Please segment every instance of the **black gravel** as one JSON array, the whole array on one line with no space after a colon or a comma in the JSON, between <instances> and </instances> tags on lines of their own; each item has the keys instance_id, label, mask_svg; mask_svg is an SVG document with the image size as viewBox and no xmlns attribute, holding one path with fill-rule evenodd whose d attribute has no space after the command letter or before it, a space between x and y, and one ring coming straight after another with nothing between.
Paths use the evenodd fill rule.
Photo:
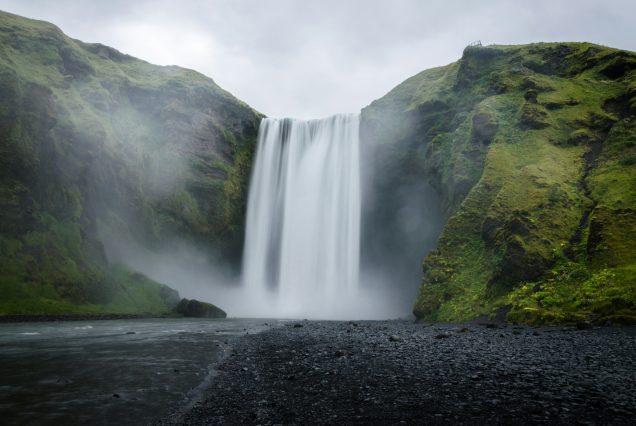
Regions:
<instances>
[{"instance_id":1,"label":"black gravel","mask_svg":"<svg viewBox=\"0 0 636 426\"><path fill-rule=\"evenodd\" d=\"M219 372L202 400L187 412L164 419L163 423L190 424L476 424L498 423L505 424L636 424L636 328L596 328L584 330L553 328L538 329L490 324L444 325L415 324L404 321L365 322L304 322L290 324L236 340L232 355L218 366Z\"/></svg>"}]
</instances>

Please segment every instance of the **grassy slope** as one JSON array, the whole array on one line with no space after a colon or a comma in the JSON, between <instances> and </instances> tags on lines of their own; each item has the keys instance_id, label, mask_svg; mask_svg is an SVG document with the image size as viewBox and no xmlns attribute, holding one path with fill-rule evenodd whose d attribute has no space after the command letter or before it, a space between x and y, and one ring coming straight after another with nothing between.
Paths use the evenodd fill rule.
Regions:
<instances>
[{"instance_id":1,"label":"grassy slope","mask_svg":"<svg viewBox=\"0 0 636 426\"><path fill-rule=\"evenodd\" d=\"M494 315L501 307L510 321L563 322L585 319L596 321L633 321L636 304L636 242L632 236L636 229L636 54L584 43L540 44L521 46L468 47L459 62L418 74L363 110L362 135L379 146L410 146L419 154L421 167L443 198L448 219L436 249L425 258L423 282L413 311L417 317L436 320L463 320L482 315Z\"/></svg>"},{"instance_id":2,"label":"grassy slope","mask_svg":"<svg viewBox=\"0 0 636 426\"><path fill-rule=\"evenodd\" d=\"M100 239L100 235L127 235L134 243L148 248L161 247L178 238L191 241L212 257L237 258L240 250L244 204L251 154L253 150L259 114L217 86L211 79L188 69L155 66L99 44L88 44L68 38L54 25L0 12L0 295L0 313L137 312L159 312L168 309L175 295L166 288L120 266L109 264Z\"/></svg>"}]
</instances>

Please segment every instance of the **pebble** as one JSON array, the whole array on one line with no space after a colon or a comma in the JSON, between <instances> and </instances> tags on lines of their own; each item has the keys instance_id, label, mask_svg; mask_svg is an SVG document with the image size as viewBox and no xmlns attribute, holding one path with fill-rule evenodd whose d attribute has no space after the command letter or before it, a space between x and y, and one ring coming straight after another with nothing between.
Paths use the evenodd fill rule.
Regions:
<instances>
[{"instance_id":1,"label":"pebble","mask_svg":"<svg viewBox=\"0 0 636 426\"><path fill-rule=\"evenodd\" d=\"M477 327L436 324L432 327L405 321L357 321L354 327L351 322L322 322L308 321L303 332L292 331L295 327L272 327L263 332L246 336L236 341L232 356L226 358L219 367L223 374L215 377L205 393L206 398L177 419L163 419L159 424L313 424L317 422L344 424L436 424L441 423L500 424L632 424L636 414L636 375L632 374L636 343L634 328L594 328L572 333L572 328L543 327L540 332L528 327L516 326L506 333L500 325ZM443 344L430 344L433 338L446 339ZM519 336L542 335L541 339L523 338ZM251 375L241 375L249 369ZM461 330L471 327L470 333Z\"/></svg>"}]
</instances>

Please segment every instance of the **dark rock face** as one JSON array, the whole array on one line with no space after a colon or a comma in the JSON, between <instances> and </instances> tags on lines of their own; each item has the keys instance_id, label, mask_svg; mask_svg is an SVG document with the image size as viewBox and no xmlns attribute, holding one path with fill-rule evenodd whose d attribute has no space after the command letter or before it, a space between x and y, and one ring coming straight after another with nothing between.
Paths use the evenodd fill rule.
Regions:
<instances>
[{"instance_id":1,"label":"dark rock face","mask_svg":"<svg viewBox=\"0 0 636 426\"><path fill-rule=\"evenodd\" d=\"M184 298L179 302L175 308L176 312L186 317L205 318L226 318L227 314L221 309L212 304L193 299L189 300Z\"/></svg>"},{"instance_id":2,"label":"dark rock face","mask_svg":"<svg viewBox=\"0 0 636 426\"><path fill-rule=\"evenodd\" d=\"M512 235L507 241L503 258L501 263L502 267L501 273L496 276L496 279L500 281L517 282L527 280L531 280L541 275L542 271L546 270L550 263L549 259L544 258L541 253L533 249L518 235Z\"/></svg>"},{"instance_id":3,"label":"dark rock face","mask_svg":"<svg viewBox=\"0 0 636 426\"><path fill-rule=\"evenodd\" d=\"M527 90L524 95L524 99L529 103L537 103L537 96L538 94L536 90L533 89Z\"/></svg>"},{"instance_id":4,"label":"dark rock face","mask_svg":"<svg viewBox=\"0 0 636 426\"><path fill-rule=\"evenodd\" d=\"M617 79L621 78L631 71L636 69L636 59L633 58L633 56L626 54L617 54L608 65L603 68L601 72L603 74L609 78L613 79Z\"/></svg>"}]
</instances>

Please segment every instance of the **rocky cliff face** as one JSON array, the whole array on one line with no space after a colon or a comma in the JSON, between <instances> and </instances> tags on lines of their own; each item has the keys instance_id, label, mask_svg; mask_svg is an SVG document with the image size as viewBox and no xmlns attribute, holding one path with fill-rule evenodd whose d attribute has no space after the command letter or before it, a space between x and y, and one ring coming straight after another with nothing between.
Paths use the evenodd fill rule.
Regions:
<instances>
[{"instance_id":1,"label":"rocky cliff face","mask_svg":"<svg viewBox=\"0 0 636 426\"><path fill-rule=\"evenodd\" d=\"M374 167L385 171L384 181L430 182L440 197L446 222L435 248L424 260L422 285L413 311L418 318L437 320L463 320L482 315L505 315L512 321L547 322L582 321L633 321L636 307L636 145L636 54L585 43L538 44L522 46L467 47L460 61L413 76L362 111L361 140L372 153ZM380 193L375 209L382 210L393 189L385 187Z\"/></svg>"},{"instance_id":2,"label":"rocky cliff face","mask_svg":"<svg viewBox=\"0 0 636 426\"><path fill-rule=\"evenodd\" d=\"M120 237L140 247L155 249L186 240L211 259L237 261L240 257L247 182L260 114L217 86L212 80L192 70L152 65L99 44L88 44L68 38L56 26L0 12L0 258L0 313L19 313L68 311L161 311L171 304L174 296L146 278L113 264L118 253L105 253L103 239Z\"/></svg>"},{"instance_id":3,"label":"rocky cliff face","mask_svg":"<svg viewBox=\"0 0 636 426\"><path fill-rule=\"evenodd\" d=\"M363 259L370 265L386 263L398 281L410 274L399 275L430 248L434 248L425 259L422 283L413 312L420 318L435 320L462 320L486 315L530 322L598 321L633 322L636 303L636 54L583 42L518 46L467 47L458 63L421 72L363 110L361 125L367 200ZM179 300L175 292L117 263L126 255L103 246L112 240L147 250L158 250L186 241L211 261L237 262L240 257L247 186L260 114L193 70L151 65L105 46L72 40L52 25L0 12L0 313L164 312Z\"/></svg>"}]
</instances>

